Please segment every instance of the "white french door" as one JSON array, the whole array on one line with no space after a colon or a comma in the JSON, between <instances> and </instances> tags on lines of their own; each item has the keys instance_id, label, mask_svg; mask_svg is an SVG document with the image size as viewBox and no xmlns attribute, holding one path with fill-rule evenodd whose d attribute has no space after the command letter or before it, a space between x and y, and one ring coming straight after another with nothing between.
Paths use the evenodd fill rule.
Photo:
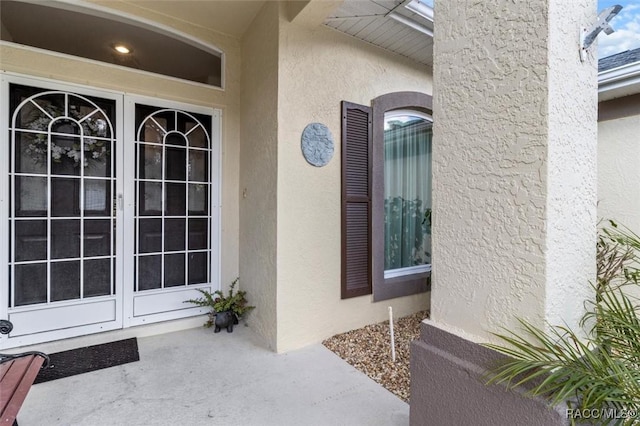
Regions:
<instances>
[{"instance_id":1,"label":"white french door","mask_svg":"<svg viewBox=\"0 0 640 426\"><path fill-rule=\"evenodd\" d=\"M0 148L0 255L0 318L9 318L15 326L10 335L0 337L0 347L12 347L194 315L201 312L182 301L197 295L195 287L219 288L219 111L38 80L3 75L1 89L3 110L0 125L4 136Z\"/></svg>"},{"instance_id":2,"label":"white french door","mask_svg":"<svg viewBox=\"0 0 640 426\"><path fill-rule=\"evenodd\" d=\"M125 123L125 158L136 159L125 164L125 181L133 184L126 185L124 197L128 220L125 235L126 252L133 255L125 257L125 276L132 276L132 284L125 289L126 326L183 317L186 311L194 311L183 301L200 296L194 288L210 287L212 282L219 283L219 187L219 128L220 112L141 97L126 97L125 116L136 118Z\"/></svg>"}]
</instances>

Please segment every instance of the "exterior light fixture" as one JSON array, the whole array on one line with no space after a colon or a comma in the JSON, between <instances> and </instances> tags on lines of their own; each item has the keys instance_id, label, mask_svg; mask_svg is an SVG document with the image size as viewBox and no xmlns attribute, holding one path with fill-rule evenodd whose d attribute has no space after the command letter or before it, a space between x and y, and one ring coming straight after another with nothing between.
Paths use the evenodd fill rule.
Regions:
<instances>
[{"instance_id":1,"label":"exterior light fixture","mask_svg":"<svg viewBox=\"0 0 640 426\"><path fill-rule=\"evenodd\" d=\"M587 28L583 28L580 35L579 50L581 62L584 62L587 55L587 51L596 39L600 32L603 32L608 35L612 34L614 30L609 23L622 9L623 7L619 5L614 5L603 10L599 13L596 22L592 24Z\"/></svg>"},{"instance_id":2,"label":"exterior light fixture","mask_svg":"<svg viewBox=\"0 0 640 426\"><path fill-rule=\"evenodd\" d=\"M130 49L124 45L120 44L116 44L113 48L119 53L124 54L128 54L130 53Z\"/></svg>"}]
</instances>

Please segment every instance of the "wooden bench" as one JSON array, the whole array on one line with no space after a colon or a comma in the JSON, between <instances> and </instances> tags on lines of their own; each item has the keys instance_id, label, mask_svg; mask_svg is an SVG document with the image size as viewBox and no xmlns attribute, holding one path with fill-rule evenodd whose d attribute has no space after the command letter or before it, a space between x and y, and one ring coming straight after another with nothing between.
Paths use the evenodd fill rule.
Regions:
<instances>
[{"instance_id":1,"label":"wooden bench","mask_svg":"<svg viewBox=\"0 0 640 426\"><path fill-rule=\"evenodd\" d=\"M49 360L48 356L40 352L27 352L19 354L0 354L0 425L17 425L16 417L40 369L44 367L48 364ZM8 321L0 320L0 333L4 334L8 334L14 326Z\"/></svg>"}]
</instances>

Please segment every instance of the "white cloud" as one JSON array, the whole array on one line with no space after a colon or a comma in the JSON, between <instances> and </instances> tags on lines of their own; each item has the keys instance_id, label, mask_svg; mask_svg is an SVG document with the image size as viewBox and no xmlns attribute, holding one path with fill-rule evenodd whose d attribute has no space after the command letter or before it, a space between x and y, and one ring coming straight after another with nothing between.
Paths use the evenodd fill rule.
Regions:
<instances>
[{"instance_id":1,"label":"white cloud","mask_svg":"<svg viewBox=\"0 0 640 426\"><path fill-rule=\"evenodd\" d=\"M640 3L626 4L620 14L613 19L611 24L615 31L613 34L609 35L602 33L598 38L598 57L604 57L628 50L640 48Z\"/></svg>"},{"instance_id":2,"label":"white cloud","mask_svg":"<svg viewBox=\"0 0 640 426\"><path fill-rule=\"evenodd\" d=\"M627 13L635 11L640 11L640 4L630 4L625 6L624 6L623 10Z\"/></svg>"},{"instance_id":3,"label":"white cloud","mask_svg":"<svg viewBox=\"0 0 640 426\"><path fill-rule=\"evenodd\" d=\"M611 35L601 35L598 39L598 57L604 57L628 50L634 49L640 47L640 33L625 29L619 29Z\"/></svg>"}]
</instances>

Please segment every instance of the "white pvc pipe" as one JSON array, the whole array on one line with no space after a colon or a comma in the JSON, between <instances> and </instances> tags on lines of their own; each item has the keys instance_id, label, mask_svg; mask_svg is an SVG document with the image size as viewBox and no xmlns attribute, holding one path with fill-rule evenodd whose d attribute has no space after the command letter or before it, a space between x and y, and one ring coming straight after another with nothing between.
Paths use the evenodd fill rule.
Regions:
<instances>
[{"instance_id":1,"label":"white pvc pipe","mask_svg":"<svg viewBox=\"0 0 640 426\"><path fill-rule=\"evenodd\" d=\"M391 343L391 347L392 361L394 362L396 361L395 342L394 332L393 319L392 307L390 305L388 309L389 311L390 335Z\"/></svg>"}]
</instances>

